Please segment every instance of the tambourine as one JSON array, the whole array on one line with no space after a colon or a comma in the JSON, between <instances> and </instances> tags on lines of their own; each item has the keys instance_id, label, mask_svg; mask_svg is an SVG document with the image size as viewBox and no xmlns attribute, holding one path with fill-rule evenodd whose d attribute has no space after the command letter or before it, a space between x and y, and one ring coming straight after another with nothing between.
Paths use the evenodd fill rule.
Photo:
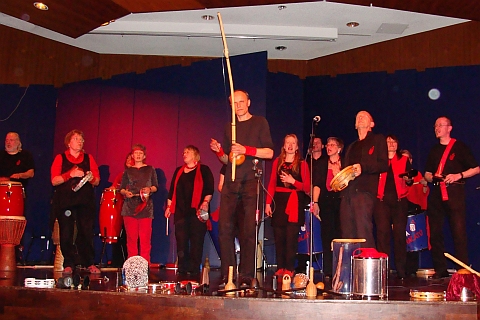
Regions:
<instances>
[{"instance_id":1,"label":"tambourine","mask_svg":"<svg viewBox=\"0 0 480 320\"><path fill-rule=\"evenodd\" d=\"M89 170L85 176L84 174L84 176L76 186L72 187L72 189L75 193L76 192L86 184L93 176L92 172L90 171Z\"/></svg>"},{"instance_id":2,"label":"tambourine","mask_svg":"<svg viewBox=\"0 0 480 320\"><path fill-rule=\"evenodd\" d=\"M338 173L335 176L332 180L330 184L330 188L331 187L333 191L338 192L343 190L344 189L348 186L349 182L355 179L355 174L353 165L352 165L343 169Z\"/></svg>"}]
</instances>

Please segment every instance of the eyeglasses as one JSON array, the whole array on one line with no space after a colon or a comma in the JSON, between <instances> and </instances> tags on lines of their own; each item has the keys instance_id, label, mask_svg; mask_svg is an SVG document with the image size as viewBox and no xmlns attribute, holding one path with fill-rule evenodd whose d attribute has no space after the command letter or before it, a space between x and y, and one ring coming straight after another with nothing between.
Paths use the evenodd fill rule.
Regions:
<instances>
[{"instance_id":1,"label":"eyeglasses","mask_svg":"<svg viewBox=\"0 0 480 320\"><path fill-rule=\"evenodd\" d=\"M6 138L5 143L18 141L18 139L7 139Z\"/></svg>"},{"instance_id":2,"label":"eyeglasses","mask_svg":"<svg viewBox=\"0 0 480 320\"><path fill-rule=\"evenodd\" d=\"M83 144L84 140L83 138L74 137L72 138L71 139L71 140L79 142L82 142Z\"/></svg>"}]
</instances>

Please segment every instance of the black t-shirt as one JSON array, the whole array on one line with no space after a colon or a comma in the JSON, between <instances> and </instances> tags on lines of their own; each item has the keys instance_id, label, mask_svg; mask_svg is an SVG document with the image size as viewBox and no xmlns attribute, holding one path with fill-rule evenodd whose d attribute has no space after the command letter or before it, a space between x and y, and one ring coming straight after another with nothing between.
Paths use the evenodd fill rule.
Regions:
<instances>
[{"instance_id":1,"label":"black t-shirt","mask_svg":"<svg viewBox=\"0 0 480 320\"><path fill-rule=\"evenodd\" d=\"M462 142L457 140L454 144L447 158L442 174L446 175L459 173L478 166L477 162L468 146ZM439 143L432 147L428 156L425 171L430 173L435 174L443 154L447 146Z\"/></svg>"},{"instance_id":2,"label":"black t-shirt","mask_svg":"<svg viewBox=\"0 0 480 320\"><path fill-rule=\"evenodd\" d=\"M244 146L247 146L259 148L269 148L273 150L274 148L270 132L269 124L265 118L260 116L252 116L251 118L245 121L236 121L236 142ZM255 173L252 169L252 161L255 157L251 156L247 156L243 164L236 167L236 176L235 181L243 181L255 179ZM225 126L224 137L222 146L226 154L230 154L231 144L231 125L230 123ZM229 163L226 170L225 177L225 181L230 181L232 165ZM260 162L257 166L261 167Z\"/></svg>"},{"instance_id":3,"label":"black t-shirt","mask_svg":"<svg viewBox=\"0 0 480 320\"><path fill-rule=\"evenodd\" d=\"M32 156L30 152L23 150L13 155L11 155L4 150L0 151L0 177L9 177L13 174L18 173L22 173L34 168L34 161ZM13 181L17 181L22 183L23 187L27 187L28 179L12 179Z\"/></svg>"}]
</instances>

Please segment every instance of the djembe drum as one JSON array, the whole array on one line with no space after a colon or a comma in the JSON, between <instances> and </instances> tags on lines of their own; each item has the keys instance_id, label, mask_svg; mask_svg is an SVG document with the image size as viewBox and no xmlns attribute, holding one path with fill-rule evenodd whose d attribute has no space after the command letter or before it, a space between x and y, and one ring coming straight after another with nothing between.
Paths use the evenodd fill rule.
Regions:
<instances>
[{"instance_id":1,"label":"djembe drum","mask_svg":"<svg viewBox=\"0 0 480 320\"><path fill-rule=\"evenodd\" d=\"M25 217L21 216L0 216L0 271L15 271L16 267L15 246L20 244L21 239L26 225L26 221Z\"/></svg>"},{"instance_id":2,"label":"djembe drum","mask_svg":"<svg viewBox=\"0 0 480 320\"><path fill-rule=\"evenodd\" d=\"M24 216L24 201L25 195L23 187L20 182L10 181L2 181L0 184L0 216Z\"/></svg>"},{"instance_id":3,"label":"djembe drum","mask_svg":"<svg viewBox=\"0 0 480 320\"><path fill-rule=\"evenodd\" d=\"M54 271L56 271L60 272L64 270L63 264L64 262L64 257L61 250L60 240L60 236L59 223L57 218L54 223L54 226L52 234L52 240L54 245L56 246L54 264Z\"/></svg>"}]
</instances>

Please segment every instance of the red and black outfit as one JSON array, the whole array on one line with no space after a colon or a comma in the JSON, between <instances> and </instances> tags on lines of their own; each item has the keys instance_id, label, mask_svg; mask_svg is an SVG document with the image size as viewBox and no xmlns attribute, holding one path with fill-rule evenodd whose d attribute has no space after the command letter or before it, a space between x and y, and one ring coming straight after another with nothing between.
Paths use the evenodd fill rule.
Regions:
<instances>
[{"instance_id":1,"label":"red and black outfit","mask_svg":"<svg viewBox=\"0 0 480 320\"><path fill-rule=\"evenodd\" d=\"M219 236L221 260L221 272L223 277L227 277L229 266L236 266L235 249L234 243L237 211L237 204L240 200L243 205L245 216L243 222L239 227L242 235L240 241L240 264L239 269L240 277L254 278L255 255L256 243L255 244L256 224L256 198L257 183L254 170L252 170L252 161L256 157L247 155L243 164L236 167L236 174L235 181L232 182L231 175L231 162L227 166L224 185L221 193L219 227ZM270 132L269 124L264 117L253 115L249 120L236 122L236 142L242 145L257 148L274 148ZM230 154L231 144L231 124L229 123L225 126L222 146L226 154ZM259 158L258 168L262 168L264 162Z\"/></svg>"},{"instance_id":2,"label":"red and black outfit","mask_svg":"<svg viewBox=\"0 0 480 320\"><path fill-rule=\"evenodd\" d=\"M64 268L70 267L74 269L77 262L85 266L90 266L94 264L93 228L96 215L94 188L92 184L100 179L98 167L92 156L88 154L81 152L77 158L73 157L68 149L66 152L56 156L51 168L51 179L57 176L61 175L65 181L62 184L55 186L52 202L52 216L51 223L52 227L56 217L58 219L60 232L60 243L64 259ZM69 171L76 166L86 172L91 171L93 175L93 179L76 192L72 190L79 182L83 178L77 177L70 177ZM74 231L75 223L77 228L77 236L74 241ZM76 251L78 251L78 262L75 258Z\"/></svg>"},{"instance_id":3,"label":"red and black outfit","mask_svg":"<svg viewBox=\"0 0 480 320\"><path fill-rule=\"evenodd\" d=\"M376 226L377 244L377 250L390 256L390 243L392 231L392 223L393 225L393 237L395 265L397 272L397 277L404 278L406 274L406 258L407 254L406 243L406 228L408 212L408 204L407 195L409 190L405 180L398 176L410 170L411 166L408 157L395 154L393 158L389 160L389 166L388 171L380 174L377 196L374 212L374 218Z\"/></svg>"},{"instance_id":4,"label":"red and black outfit","mask_svg":"<svg viewBox=\"0 0 480 320\"><path fill-rule=\"evenodd\" d=\"M318 167L318 175L314 170L314 185L320 188L320 194L319 203L321 223L321 230L323 253L323 271L325 275L331 276L332 274L333 254L331 248L332 239L340 238L341 234L340 227L340 205L341 201L340 197L340 193L332 191L330 184L334 177L333 171L328 169L329 157L326 157L322 157ZM343 159L339 157L340 164L343 164Z\"/></svg>"},{"instance_id":5,"label":"red and black outfit","mask_svg":"<svg viewBox=\"0 0 480 320\"><path fill-rule=\"evenodd\" d=\"M292 167L292 163L285 162L278 169L278 157L273 163L273 169L270 178L268 189L269 194L273 197L274 202L272 220L272 225L274 232L277 269L284 269L293 272L295 264L295 259L298 247L298 235L301 227L305 222L305 216L304 209L309 200L308 194L310 187L310 174L308 166L305 161L301 161L298 172L295 172ZM291 175L295 180L294 184L284 184L279 177L279 170ZM267 196L266 204L272 204L272 198Z\"/></svg>"},{"instance_id":6,"label":"red and black outfit","mask_svg":"<svg viewBox=\"0 0 480 320\"><path fill-rule=\"evenodd\" d=\"M171 202L170 210L174 218L176 244L177 242L178 271L181 275L187 273L198 274L200 270L200 266L202 259L204 239L207 228L205 223L200 221L197 217L197 211L207 195L213 195L214 189L214 180L212 172L208 166L198 163L196 168L186 173L184 171L186 165L176 168L171 183L168 198Z\"/></svg>"},{"instance_id":7,"label":"red and black outfit","mask_svg":"<svg viewBox=\"0 0 480 320\"><path fill-rule=\"evenodd\" d=\"M386 140L383 135L368 132L366 137L362 140L358 140L354 142L348 147L345 158L345 167L358 163L361 165L361 175L357 176L354 180L350 181L348 187L341 192L340 218L342 238L367 239L363 246L375 248L375 241L373 235L373 223L372 218L378 186L379 178L380 173L388 171L388 156Z\"/></svg>"},{"instance_id":8,"label":"red and black outfit","mask_svg":"<svg viewBox=\"0 0 480 320\"><path fill-rule=\"evenodd\" d=\"M463 183L466 180L462 179L455 183L445 186L446 195L442 190L442 186L440 182L434 182L428 200L428 209L427 214L429 218L431 251L433 263L436 273L441 276L447 276L447 262L444 254L445 250L444 245L443 227L445 218L448 218L454 244L456 258L468 265L467 233L466 229L465 186ZM478 166L478 164L473 155L469 147L460 141L456 140L447 155L445 162L442 166L441 174L445 175L452 174L457 174ZM447 146L439 143L432 148L427 159L425 170L435 175Z\"/></svg>"},{"instance_id":9,"label":"red and black outfit","mask_svg":"<svg viewBox=\"0 0 480 320\"><path fill-rule=\"evenodd\" d=\"M127 250L129 258L133 256L140 255L150 263L151 241L153 213L153 200L150 193L150 195L145 203L140 196L136 196L129 198L125 198L122 208L121 214L123 217L127 240ZM158 184L156 172L154 166L146 165L141 167L131 167L124 170L120 187L120 190L124 189L136 194L140 194L141 190L146 187L155 187L158 191ZM140 250L138 247L138 240L140 244Z\"/></svg>"}]
</instances>

